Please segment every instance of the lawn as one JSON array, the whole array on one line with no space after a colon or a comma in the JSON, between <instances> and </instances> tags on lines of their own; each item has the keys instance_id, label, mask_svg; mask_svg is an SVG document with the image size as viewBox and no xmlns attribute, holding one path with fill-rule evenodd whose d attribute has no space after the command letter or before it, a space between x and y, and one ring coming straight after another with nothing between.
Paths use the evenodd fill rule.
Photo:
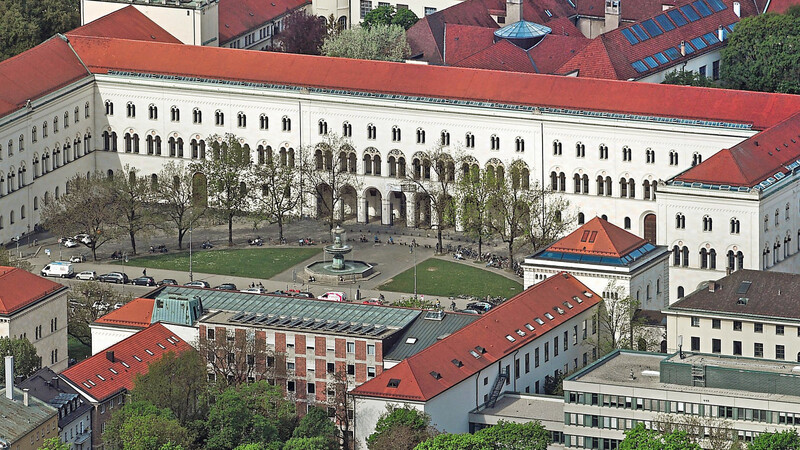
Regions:
<instances>
[{"instance_id":1,"label":"lawn","mask_svg":"<svg viewBox=\"0 0 800 450\"><path fill-rule=\"evenodd\" d=\"M232 249L197 251L192 254L192 272L245 277L259 279L268 279L320 253L321 249L311 248L255 248L251 249ZM156 269L189 271L189 255L187 251L171 253L139 257L131 259L126 265Z\"/></svg>"},{"instance_id":2,"label":"lawn","mask_svg":"<svg viewBox=\"0 0 800 450\"><path fill-rule=\"evenodd\" d=\"M417 264L417 293L447 297L461 294L484 298L488 295L505 297L510 298L523 290L520 283L495 273L468 265L434 258L430 258ZM389 280L378 288L386 291L414 293L414 269L411 268Z\"/></svg>"},{"instance_id":3,"label":"lawn","mask_svg":"<svg viewBox=\"0 0 800 450\"><path fill-rule=\"evenodd\" d=\"M78 340L70 335L68 338L68 354L69 358L73 358L79 362L91 355L91 348L83 344Z\"/></svg>"}]
</instances>

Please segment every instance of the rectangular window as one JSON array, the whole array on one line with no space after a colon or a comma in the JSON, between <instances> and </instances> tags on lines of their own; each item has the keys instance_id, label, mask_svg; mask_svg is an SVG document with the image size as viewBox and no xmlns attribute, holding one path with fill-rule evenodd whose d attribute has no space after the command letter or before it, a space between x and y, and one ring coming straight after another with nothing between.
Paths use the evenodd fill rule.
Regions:
<instances>
[{"instance_id":1,"label":"rectangular window","mask_svg":"<svg viewBox=\"0 0 800 450\"><path fill-rule=\"evenodd\" d=\"M534 365L535 367L539 367L540 363L540 354L538 346L534 351Z\"/></svg>"},{"instance_id":2,"label":"rectangular window","mask_svg":"<svg viewBox=\"0 0 800 450\"><path fill-rule=\"evenodd\" d=\"M699 67L698 72L700 76L706 77L707 67L708 66L704 65Z\"/></svg>"},{"instance_id":3,"label":"rectangular window","mask_svg":"<svg viewBox=\"0 0 800 450\"><path fill-rule=\"evenodd\" d=\"M524 357L524 361L525 373L529 373L530 371L530 357L529 353L526 353Z\"/></svg>"},{"instance_id":4,"label":"rectangular window","mask_svg":"<svg viewBox=\"0 0 800 450\"><path fill-rule=\"evenodd\" d=\"M721 353L721 340L719 339L712 339L712 353Z\"/></svg>"},{"instance_id":5,"label":"rectangular window","mask_svg":"<svg viewBox=\"0 0 800 450\"><path fill-rule=\"evenodd\" d=\"M426 16L435 13L437 10L437 8L431 7L425 7L424 9L424 13Z\"/></svg>"},{"instance_id":6,"label":"rectangular window","mask_svg":"<svg viewBox=\"0 0 800 450\"><path fill-rule=\"evenodd\" d=\"M315 392L315 383L307 383L307 390L308 394L314 394Z\"/></svg>"},{"instance_id":7,"label":"rectangular window","mask_svg":"<svg viewBox=\"0 0 800 450\"><path fill-rule=\"evenodd\" d=\"M775 359L781 360L785 359L785 347L782 345L776 345L775 350Z\"/></svg>"},{"instance_id":8,"label":"rectangular window","mask_svg":"<svg viewBox=\"0 0 800 450\"><path fill-rule=\"evenodd\" d=\"M553 344L553 353L554 357L559 355L559 337L554 337Z\"/></svg>"},{"instance_id":9,"label":"rectangular window","mask_svg":"<svg viewBox=\"0 0 800 450\"><path fill-rule=\"evenodd\" d=\"M700 325L700 321L699 317L691 317L691 326L694 327L699 327Z\"/></svg>"},{"instance_id":10,"label":"rectangular window","mask_svg":"<svg viewBox=\"0 0 800 450\"><path fill-rule=\"evenodd\" d=\"M740 341L733 341L733 354L736 355L741 356L742 354L742 342Z\"/></svg>"},{"instance_id":11,"label":"rectangular window","mask_svg":"<svg viewBox=\"0 0 800 450\"><path fill-rule=\"evenodd\" d=\"M347 374L350 375L354 375L355 373L355 366L352 364L348 364L347 367Z\"/></svg>"},{"instance_id":12,"label":"rectangular window","mask_svg":"<svg viewBox=\"0 0 800 450\"><path fill-rule=\"evenodd\" d=\"M287 391L290 392L294 392L295 390L295 382L293 381L288 381L287 384Z\"/></svg>"},{"instance_id":13,"label":"rectangular window","mask_svg":"<svg viewBox=\"0 0 800 450\"><path fill-rule=\"evenodd\" d=\"M327 365L327 372L330 373L334 373L335 371L335 364L331 362L328 362Z\"/></svg>"},{"instance_id":14,"label":"rectangular window","mask_svg":"<svg viewBox=\"0 0 800 450\"><path fill-rule=\"evenodd\" d=\"M784 335L784 326L780 325L776 325L775 329L776 335Z\"/></svg>"},{"instance_id":15,"label":"rectangular window","mask_svg":"<svg viewBox=\"0 0 800 450\"><path fill-rule=\"evenodd\" d=\"M364 19L367 13L372 10L372 2L368 0L361 0L360 3L360 19Z\"/></svg>"},{"instance_id":16,"label":"rectangular window","mask_svg":"<svg viewBox=\"0 0 800 450\"><path fill-rule=\"evenodd\" d=\"M754 343L754 357L760 358L763 357L763 343Z\"/></svg>"},{"instance_id":17,"label":"rectangular window","mask_svg":"<svg viewBox=\"0 0 800 450\"><path fill-rule=\"evenodd\" d=\"M353 342L347 342L347 353L355 353L355 343Z\"/></svg>"},{"instance_id":18,"label":"rectangular window","mask_svg":"<svg viewBox=\"0 0 800 450\"><path fill-rule=\"evenodd\" d=\"M742 322L740 321L733 321L733 331L742 331Z\"/></svg>"},{"instance_id":19,"label":"rectangular window","mask_svg":"<svg viewBox=\"0 0 800 450\"><path fill-rule=\"evenodd\" d=\"M549 342L545 342L544 347L544 361L547 362L549 361Z\"/></svg>"},{"instance_id":20,"label":"rectangular window","mask_svg":"<svg viewBox=\"0 0 800 450\"><path fill-rule=\"evenodd\" d=\"M712 328L715 329L721 329L721 320L719 319L712 319Z\"/></svg>"},{"instance_id":21,"label":"rectangular window","mask_svg":"<svg viewBox=\"0 0 800 450\"><path fill-rule=\"evenodd\" d=\"M700 351L700 337L693 336L692 338L691 336L691 351Z\"/></svg>"},{"instance_id":22,"label":"rectangular window","mask_svg":"<svg viewBox=\"0 0 800 450\"><path fill-rule=\"evenodd\" d=\"M712 63L712 79L715 80L719 80L720 76L720 62L721 61L717 60Z\"/></svg>"},{"instance_id":23,"label":"rectangular window","mask_svg":"<svg viewBox=\"0 0 800 450\"><path fill-rule=\"evenodd\" d=\"M370 378L374 378L376 375L376 370L374 366L368 366L367 369L367 377Z\"/></svg>"},{"instance_id":24,"label":"rectangular window","mask_svg":"<svg viewBox=\"0 0 800 450\"><path fill-rule=\"evenodd\" d=\"M754 323L754 332L757 333L763 333L763 324L761 323Z\"/></svg>"},{"instance_id":25,"label":"rectangular window","mask_svg":"<svg viewBox=\"0 0 800 450\"><path fill-rule=\"evenodd\" d=\"M371 344L368 344L367 347L367 355L375 355L375 345Z\"/></svg>"},{"instance_id":26,"label":"rectangular window","mask_svg":"<svg viewBox=\"0 0 800 450\"><path fill-rule=\"evenodd\" d=\"M515 379L518 379L520 376L520 361L519 359L515 359L514 364L514 375Z\"/></svg>"}]
</instances>

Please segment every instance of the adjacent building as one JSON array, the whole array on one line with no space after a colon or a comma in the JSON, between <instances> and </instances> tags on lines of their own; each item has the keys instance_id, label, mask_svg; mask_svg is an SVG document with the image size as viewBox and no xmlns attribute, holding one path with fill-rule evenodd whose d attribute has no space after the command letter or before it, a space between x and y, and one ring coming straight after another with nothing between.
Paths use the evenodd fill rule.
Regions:
<instances>
[{"instance_id":1,"label":"adjacent building","mask_svg":"<svg viewBox=\"0 0 800 450\"><path fill-rule=\"evenodd\" d=\"M360 446L374 430L378 417L385 412L388 405L406 405L421 410L431 417L432 426L443 432L462 433L470 431L469 411L484 405L494 406L499 394L504 391L543 393L546 380L577 370L597 358L595 345L598 331L596 316L599 297L574 277L564 272L551 277L487 312L478 319L438 341L426 349L409 357L350 392L355 402L355 437Z\"/></svg>"},{"instance_id":2,"label":"adjacent building","mask_svg":"<svg viewBox=\"0 0 800 450\"><path fill-rule=\"evenodd\" d=\"M34 346L43 366L48 366L57 372L66 368L68 363L67 344L67 287L21 269L9 267L0 266L0 336L16 339L21 338L28 339Z\"/></svg>"},{"instance_id":3,"label":"adjacent building","mask_svg":"<svg viewBox=\"0 0 800 450\"><path fill-rule=\"evenodd\" d=\"M74 389L61 379L52 369L46 367L37 371L27 379L18 384L18 388L28 392L28 394L58 409L58 428L61 441L71 445L72 450L87 450L91 448L91 413L93 409Z\"/></svg>"},{"instance_id":4,"label":"adjacent building","mask_svg":"<svg viewBox=\"0 0 800 450\"><path fill-rule=\"evenodd\" d=\"M800 361L800 276L793 274L751 270L739 270L721 279L708 281L706 287L693 292L664 310L667 318L667 346L669 352L683 351L794 362Z\"/></svg>"},{"instance_id":5,"label":"adjacent building","mask_svg":"<svg viewBox=\"0 0 800 450\"><path fill-rule=\"evenodd\" d=\"M58 420L60 410L31 395L27 389L20 389L14 386L14 356L6 356L4 361L5 367L5 388L0 391L0 411L2 411L2 420L0 420L0 447L8 449L35 450L41 447L46 439L59 438Z\"/></svg>"},{"instance_id":6,"label":"adjacent building","mask_svg":"<svg viewBox=\"0 0 800 450\"><path fill-rule=\"evenodd\" d=\"M146 373L150 364L160 359L164 354L172 352L177 354L192 349L190 345L178 337L165 327L157 323L111 346L101 353L96 354L63 371L60 375L61 379L82 396L84 401L92 406L91 441L92 448L102 448L102 434L105 430L105 424L116 408L122 408L128 393L134 386L134 381L137 375Z\"/></svg>"}]
</instances>

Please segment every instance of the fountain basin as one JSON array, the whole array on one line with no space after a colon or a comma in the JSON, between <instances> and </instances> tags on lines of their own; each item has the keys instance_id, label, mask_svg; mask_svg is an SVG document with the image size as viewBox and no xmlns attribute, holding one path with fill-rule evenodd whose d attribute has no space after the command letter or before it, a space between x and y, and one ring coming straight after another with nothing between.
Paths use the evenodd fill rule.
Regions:
<instances>
[{"instance_id":1,"label":"fountain basin","mask_svg":"<svg viewBox=\"0 0 800 450\"><path fill-rule=\"evenodd\" d=\"M368 279L378 274L373 265L362 261L347 260L343 262L343 266L339 269L334 261L318 261L306 266L305 271L307 275L312 276L319 282L327 284L350 283Z\"/></svg>"}]
</instances>

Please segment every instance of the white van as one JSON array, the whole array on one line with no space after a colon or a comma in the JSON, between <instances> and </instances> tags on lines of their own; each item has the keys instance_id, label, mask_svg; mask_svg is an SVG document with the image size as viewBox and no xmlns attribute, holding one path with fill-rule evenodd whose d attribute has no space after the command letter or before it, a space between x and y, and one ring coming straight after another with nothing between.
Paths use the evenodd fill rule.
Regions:
<instances>
[{"instance_id":1,"label":"white van","mask_svg":"<svg viewBox=\"0 0 800 450\"><path fill-rule=\"evenodd\" d=\"M319 296L318 299L339 302L347 302L347 296L345 292L341 292L331 291L332 292L327 292Z\"/></svg>"},{"instance_id":2,"label":"white van","mask_svg":"<svg viewBox=\"0 0 800 450\"><path fill-rule=\"evenodd\" d=\"M57 261L47 264L41 271L41 275L45 277L49 276L54 277L69 278L74 275L74 271L73 264L69 262L61 261Z\"/></svg>"}]
</instances>

